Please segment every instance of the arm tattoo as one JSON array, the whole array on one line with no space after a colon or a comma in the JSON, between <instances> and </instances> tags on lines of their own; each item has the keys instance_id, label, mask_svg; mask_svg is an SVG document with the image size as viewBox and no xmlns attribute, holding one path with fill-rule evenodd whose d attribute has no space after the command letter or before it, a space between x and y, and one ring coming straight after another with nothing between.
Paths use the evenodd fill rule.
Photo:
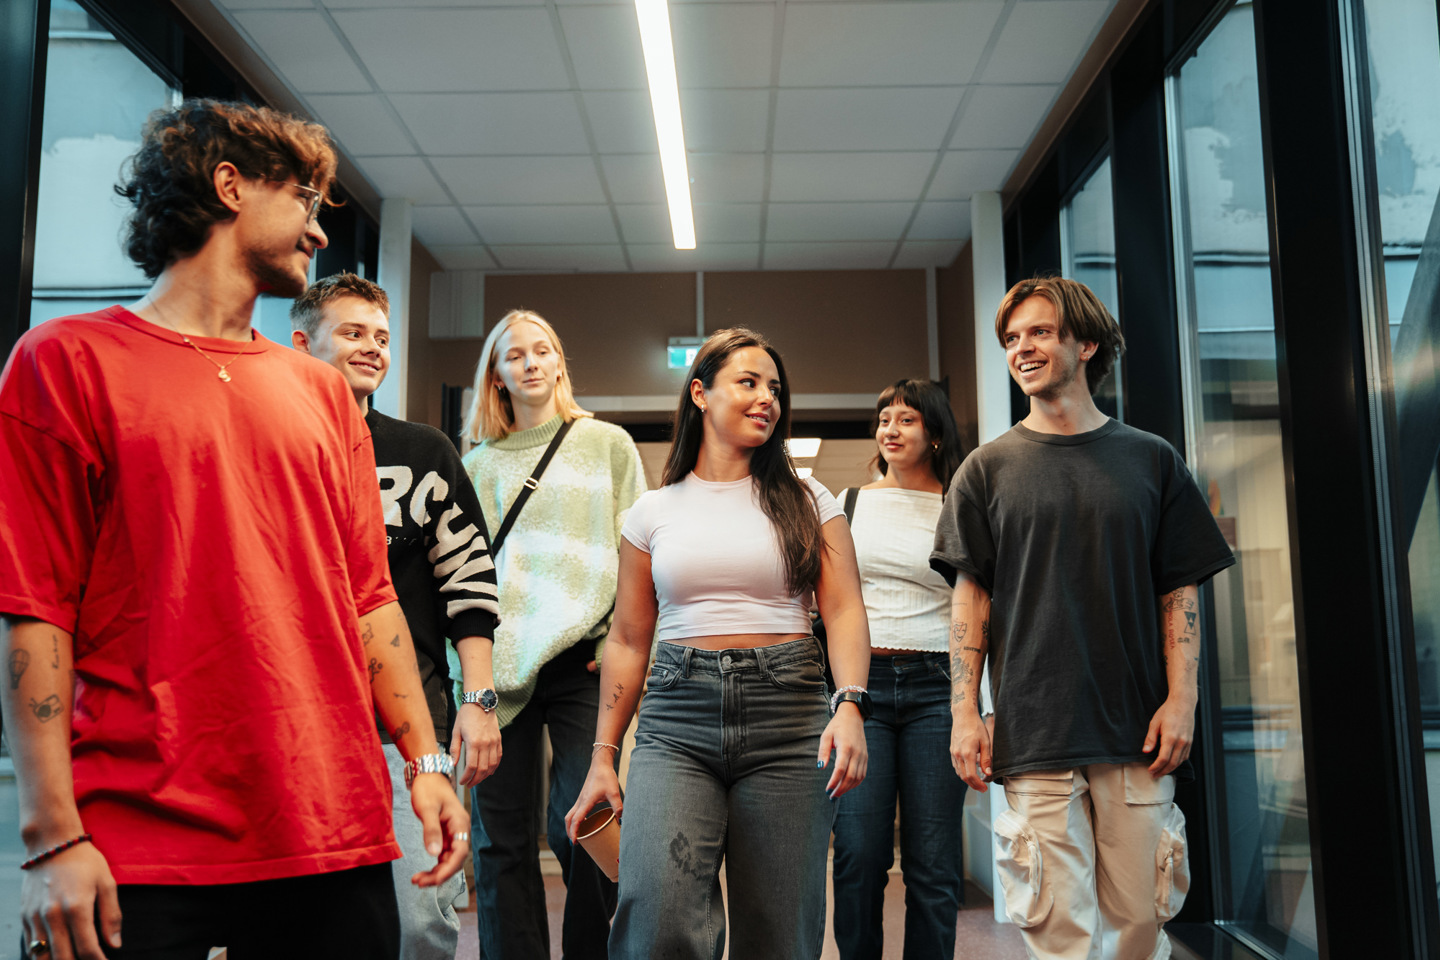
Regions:
<instances>
[{"instance_id":1,"label":"arm tattoo","mask_svg":"<svg viewBox=\"0 0 1440 960\"><path fill-rule=\"evenodd\" d=\"M369 645L374 636L373 626L367 621L364 629L362 633L362 639L365 646Z\"/></svg>"},{"instance_id":2,"label":"arm tattoo","mask_svg":"<svg viewBox=\"0 0 1440 960\"><path fill-rule=\"evenodd\" d=\"M58 650L58 635L52 634L52 669L60 669L60 660Z\"/></svg>"},{"instance_id":3,"label":"arm tattoo","mask_svg":"<svg viewBox=\"0 0 1440 960\"><path fill-rule=\"evenodd\" d=\"M986 645L988 647L990 639L990 621L988 615L981 623L982 640Z\"/></svg>"},{"instance_id":4,"label":"arm tattoo","mask_svg":"<svg viewBox=\"0 0 1440 960\"><path fill-rule=\"evenodd\" d=\"M958 674L959 682L967 685L973 681L975 676L974 668L967 663L962 662L960 665L960 671Z\"/></svg>"},{"instance_id":5,"label":"arm tattoo","mask_svg":"<svg viewBox=\"0 0 1440 960\"><path fill-rule=\"evenodd\" d=\"M17 690L23 675L28 668L30 661L30 656L27 650L17 649L12 652L9 659L10 690Z\"/></svg>"},{"instance_id":6,"label":"arm tattoo","mask_svg":"<svg viewBox=\"0 0 1440 960\"><path fill-rule=\"evenodd\" d=\"M373 684L376 676L385 666L375 658L370 658L368 665L369 677L371 683Z\"/></svg>"},{"instance_id":7,"label":"arm tattoo","mask_svg":"<svg viewBox=\"0 0 1440 960\"><path fill-rule=\"evenodd\" d=\"M613 710L618 703L624 691L624 684L616 683L612 692L610 701L605 704L606 711Z\"/></svg>"},{"instance_id":8,"label":"arm tattoo","mask_svg":"<svg viewBox=\"0 0 1440 960\"><path fill-rule=\"evenodd\" d=\"M58 716L63 709L63 704L58 695L52 694L39 702L31 698L29 704L31 711L40 722L46 723Z\"/></svg>"},{"instance_id":9,"label":"arm tattoo","mask_svg":"<svg viewBox=\"0 0 1440 960\"><path fill-rule=\"evenodd\" d=\"M398 648L400 645L400 639L398 635L394 636L390 642L390 646Z\"/></svg>"},{"instance_id":10,"label":"arm tattoo","mask_svg":"<svg viewBox=\"0 0 1440 960\"><path fill-rule=\"evenodd\" d=\"M968 634L968 621L956 621L952 623L951 638L953 643L962 643Z\"/></svg>"},{"instance_id":11,"label":"arm tattoo","mask_svg":"<svg viewBox=\"0 0 1440 960\"><path fill-rule=\"evenodd\" d=\"M394 731L391 736L392 742L397 743L411 730L411 724L407 721Z\"/></svg>"}]
</instances>

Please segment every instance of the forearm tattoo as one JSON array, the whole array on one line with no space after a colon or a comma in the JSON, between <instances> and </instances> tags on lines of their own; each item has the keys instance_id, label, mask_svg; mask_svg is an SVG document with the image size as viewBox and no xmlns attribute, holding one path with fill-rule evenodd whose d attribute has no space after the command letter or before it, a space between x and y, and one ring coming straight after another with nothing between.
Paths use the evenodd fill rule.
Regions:
<instances>
[{"instance_id":1,"label":"forearm tattoo","mask_svg":"<svg viewBox=\"0 0 1440 960\"><path fill-rule=\"evenodd\" d=\"M47 723L63 711L63 704L58 695L52 694L38 702L31 697L29 704L31 711L40 722Z\"/></svg>"},{"instance_id":2,"label":"forearm tattoo","mask_svg":"<svg viewBox=\"0 0 1440 960\"><path fill-rule=\"evenodd\" d=\"M8 660L11 691L18 690L21 680L30 663L30 654L26 650L19 649L12 651Z\"/></svg>"},{"instance_id":3,"label":"forearm tattoo","mask_svg":"<svg viewBox=\"0 0 1440 960\"><path fill-rule=\"evenodd\" d=\"M391 738L392 742L397 743L411 730L411 724L407 721L392 733Z\"/></svg>"},{"instance_id":4,"label":"forearm tattoo","mask_svg":"<svg viewBox=\"0 0 1440 960\"><path fill-rule=\"evenodd\" d=\"M368 664L369 680L373 685L376 675L384 669L384 665L375 658L371 657Z\"/></svg>"},{"instance_id":5,"label":"forearm tattoo","mask_svg":"<svg viewBox=\"0 0 1440 960\"><path fill-rule=\"evenodd\" d=\"M613 710L620 700L624 692L624 685L616 682L609 701L604 705L607 711Z\"/></svg>"}]
</instances>

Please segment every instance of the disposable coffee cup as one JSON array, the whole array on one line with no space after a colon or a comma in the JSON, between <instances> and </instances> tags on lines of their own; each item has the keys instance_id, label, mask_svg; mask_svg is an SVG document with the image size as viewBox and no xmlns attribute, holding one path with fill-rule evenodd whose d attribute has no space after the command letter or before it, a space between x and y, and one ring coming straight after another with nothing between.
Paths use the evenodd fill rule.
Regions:
<instances>
[{"instance_id":1,"label":"disposable coffee cup","mask_svg":"<svg viewBox=\"0 0 1440 960\"><path fill-rule=\"evenodd\" d=\"M578 842L612 882L618 882L619 876L618 860L621 828L613 809L607 806L595 809L581 821L578 827Z\"/></svg>"}]
</instances>

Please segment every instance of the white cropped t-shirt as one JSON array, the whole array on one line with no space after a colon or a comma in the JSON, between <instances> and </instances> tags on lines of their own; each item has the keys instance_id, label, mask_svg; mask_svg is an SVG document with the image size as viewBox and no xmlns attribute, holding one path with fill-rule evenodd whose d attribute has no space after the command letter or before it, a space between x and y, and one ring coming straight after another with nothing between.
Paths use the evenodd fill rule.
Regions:
<instances>
[{"instance_id":1,"label":"white cropped t-shirt","mask_svg":"<svg viewBox=\"0 0 1440 960\"><path fill-rule=\"evenodd\" d=\"M787 591L784 563L776 533L760 505L752 477L723 483L701 480L692 472L679 482L644 493L631 509L622 528L622 537L649 555L658 604L658 638L663 641L699 636L760 633L810 633L811 590L796 596ZM822 524L844 513L832 495L816 480L806 479Z\"/></svg>"},{"instance_id":2,"label":"white cropped t-shirt","mask_svg":"<svg viewBox=\"0 0 1440 960\"><path fill-rule=\"evenodd\" d=\"M945 652L948 648L952 590L943 577L931 568L929 560L943 503L940 493L885 487L859 490L851 526L872 644L876 647L927 652Z\"/></svg>"}]
</instances>

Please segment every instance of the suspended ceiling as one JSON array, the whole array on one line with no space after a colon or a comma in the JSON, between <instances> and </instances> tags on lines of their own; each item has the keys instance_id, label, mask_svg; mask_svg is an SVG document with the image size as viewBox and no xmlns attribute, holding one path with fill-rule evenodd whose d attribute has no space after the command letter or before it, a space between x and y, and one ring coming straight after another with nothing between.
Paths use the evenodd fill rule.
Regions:
<instances>
[{"instance_id":1,"label":"suspended ceiling","mask_svg":"<svg viewBox=\"0 0 1440 960\"><path fill-rule=\"evenodd\" d=\"M670 7L698 241L694 252L673 249L634 6L629 2L406 0L213 0L217 10L310 114L327 126L377 196L412 200L414 233L447 269L593 271L912 268L949 265L969 236L971 194L1001 188L1110 12L1116 0L961 0L841 2L822 0L672 1Z\"/></svg>"}]
</instances>

